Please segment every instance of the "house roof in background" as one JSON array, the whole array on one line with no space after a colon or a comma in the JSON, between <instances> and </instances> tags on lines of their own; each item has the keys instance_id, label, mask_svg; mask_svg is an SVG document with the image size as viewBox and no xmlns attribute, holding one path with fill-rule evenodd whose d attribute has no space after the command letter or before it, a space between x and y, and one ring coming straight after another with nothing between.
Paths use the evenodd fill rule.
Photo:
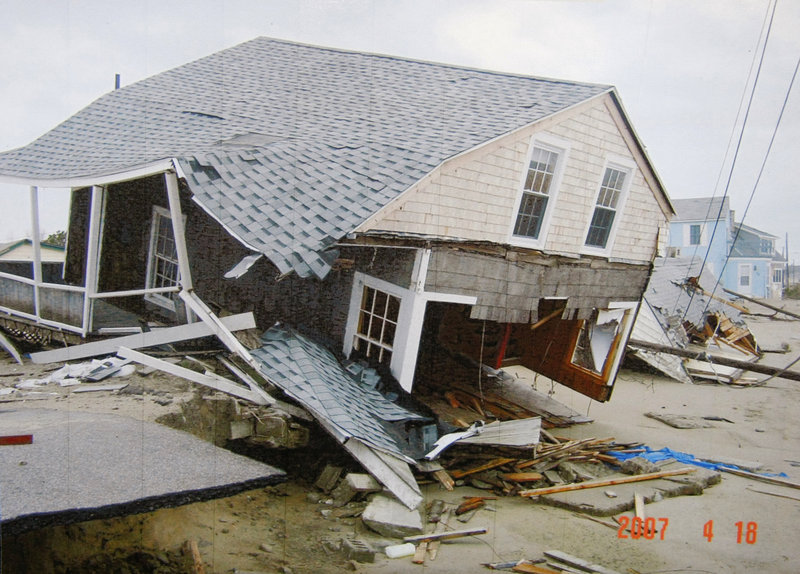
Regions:
<instances>
[{"instance_id":1,"label":"house roof in background","mask_svg":"<svg viewBox=\"0 0 800 574\"><path fill-rule=\"evenodd\" d=\"M268 256L283 274L293 270L301 276L325 276L335 255L322 252L449 157L602 94L614 92L611 86L543 79L398 58L317 47L266 38L258 38L106 94L29 145L0 154L0 178L44 184L48 181L95 178L125 173L175 157L198 203L245 245Z\"/></svg>"},{"instance_id":2,"label":"house roof in background","mask_svg":"<svg viewBox=\"0 0 800 574\"><path fill-rule=\"evenodd\" d=\"M0 243L0 260L5 261L33 261L33 243L31 239L21 239L4 243ZM42 260L48 262L64 262L65 258L65 248L61 246L44 243L40 243Z\"/></svg>"},{"instance_id":3,"label":"house roof in background","mask_svg":"<svg viewBox=\"0 0 800 574\"><path fill-rule=\"evenodd\" d=\"M729 218L730 210L729 197L704 197L702 198L671 199L677 215L672 219L673 222L688 221L715 221L718 216L724 220ZM722 206L722 210L720 212L720 206Z\"/></svg>"}]
</instances>

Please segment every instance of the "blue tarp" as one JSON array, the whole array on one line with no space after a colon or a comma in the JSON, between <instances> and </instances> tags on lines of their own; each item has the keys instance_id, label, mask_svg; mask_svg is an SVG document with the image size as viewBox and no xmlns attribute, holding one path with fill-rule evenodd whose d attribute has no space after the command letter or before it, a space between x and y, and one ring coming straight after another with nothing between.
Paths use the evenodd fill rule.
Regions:
<instances>
[{"instance_id":1,"label":"blue tarp","mask_svg":"<svg viewBox=\"0 0 800 574\"><path fill-rule=\"evenodd\" d=\"M641 457L653 463L660 462L666 460L673 459L685 464L693 465L714 470L721 470L725 468L730 468L736 470L744 470L735 465L720 463L714 463L697 459L692 454L675 451L666 447L658 450L654 450L644 445L645 452L634 453L611 451L607 453L622 461L637 457ZM772 476L789 477L785 473L758 473L764 476Z\"/></svg>"}]
</instances>

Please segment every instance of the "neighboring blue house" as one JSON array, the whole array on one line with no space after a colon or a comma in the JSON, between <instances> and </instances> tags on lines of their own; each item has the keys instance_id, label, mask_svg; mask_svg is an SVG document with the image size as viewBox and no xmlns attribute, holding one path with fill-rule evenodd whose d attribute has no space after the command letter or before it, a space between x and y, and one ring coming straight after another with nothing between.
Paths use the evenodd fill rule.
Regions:
<instances>
[{"instance_id":1,"label":"neighboring blue house","mask_svg":"<svg viewBox=\"0 0 800 574\"><path fill-rule=\"evenodd\" d=\"M730 209L728 198L694 198L673 200L677 215L670 221L670 230L668 256L673 257L698 257L702 259L708 251L704 269L718 278L723 268L728 253L733 225L733 213Z\"/></svg>"},{"instance_id":2,"label":"neighboring blue house","mask_svg":"<svg viewBox=\"0 0 800 574\"><path fill-rule=\"evenodd\" d=\"M697 257L706 259L704 269L720 279L720 287L748 296L764 298L779 298L782 294L785 260L775 249L775 236L734 221L734 211L730 209L728 198L716 198L673 199L676 215L671 221L668 253L669 257Z\"/></svg>"},{"instance_id":3,"label":"neighboring blue house","mask_svg":"<svg viewBox=\"0 0 800 574\"><path fill-rule=\"evenodd\" d=\"M723 274L722 282L727 289L746 295L763 298L780 298L782 294L785 265L785 258L778 253L774 247L778 237L739 223L734 225L733 236L733 245L730 258Z\"/></svg>"}]
</instances>

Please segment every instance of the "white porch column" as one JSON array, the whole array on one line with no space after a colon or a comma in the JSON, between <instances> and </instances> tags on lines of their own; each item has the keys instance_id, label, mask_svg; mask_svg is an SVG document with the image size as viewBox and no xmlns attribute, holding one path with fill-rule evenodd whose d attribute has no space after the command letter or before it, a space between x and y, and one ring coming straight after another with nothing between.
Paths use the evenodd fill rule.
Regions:
<instances>
[{"instance_id":1,"label":"white porch column","mask_svg":"<svg viewBox=\"0 0 800 574\"><path fill-rule=\"evenodd\" d=\"M34 293L34 313L37 318L40 318L40 296L39 289L42 282L40 235L38 199L38 187L30 186L30 200L32 229L33 265Z\"/></svg>"},{"instance_id":2,"label":"white porch column","mask_svg":"<svg viewBox=\"0 0 800 574\"><path fill-rule=\"evenodd\" d=\"M101 186L92 186L89 226L89 233L86 257L84 308L83 309L83 336L92 330L93 296L98 292L99 272L99 260L101 249L105 202L105 188Z\"/></svg>"},{"instance_id":3,"label":"white porch column","mask_svg":"<svg viewBox=\"0 0 800 574\"><path fill-rule=\"evenodd\" d=\"M167 190L173 234L175 242L180 276L179 282L183 291L193 291L193 286L185 237L185 229L180 201L179 188L177 176L174 171L168 171L164 174ZM187 305L186 310L187 321L192 323L194 319L192 307Z\"/></svg>"}]
</instances>

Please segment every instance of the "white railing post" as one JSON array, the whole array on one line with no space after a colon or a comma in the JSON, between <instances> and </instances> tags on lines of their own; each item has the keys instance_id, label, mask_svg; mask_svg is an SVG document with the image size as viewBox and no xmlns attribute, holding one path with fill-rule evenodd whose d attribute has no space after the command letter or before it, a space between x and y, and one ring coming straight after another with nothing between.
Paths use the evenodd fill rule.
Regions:
<instances>
[{"instance_id":1,"label":"white railing post","mask_svg":"<svg viewBox=\"0 0 800 574\"><path fill-rule=\"evenodd\" d=\"M105 188L101 186L92 186L89 226L89 234L86 257L85 287L82 330L84 336L92 330L93 297L98 291L99 261L101 249L104 203L105 205Z\"/></svg>"},{"instance_id":2,"label":"white railing post","mask_svg":"<svg viewBox=\"0 0 800 574\"><path fill-rule=\"evenodd\" d=\"M40 296L39 287L42 282L41 255L40 240L38 199L38 188L35 186L30 186L30 193L31 215L32 228L33 266L34 294L34 314L37 318L41 318L40 313Z\"/></svg>"}]
</instances>

